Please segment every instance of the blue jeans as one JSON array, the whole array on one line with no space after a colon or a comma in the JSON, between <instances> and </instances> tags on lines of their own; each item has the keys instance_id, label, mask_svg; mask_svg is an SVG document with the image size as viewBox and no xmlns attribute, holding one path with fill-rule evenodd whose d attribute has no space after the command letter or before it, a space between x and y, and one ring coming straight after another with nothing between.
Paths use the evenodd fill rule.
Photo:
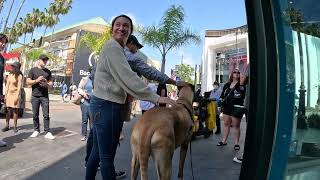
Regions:
<instances>
[{"instance_id":1,"label":"blue jeans","mask_svg":"<svg viewBox=\"0 0 320 180\"><path fill-rule=\"evenodd\" d=\"M85 166L87 166L87 163L91 153L93 146L93 129L91 128L89 132L89 135L87 139L86 151L85 162Z\"/></svg>"},{"instance_id":2,"label":"blue jeans","mask_svg":"<svg viewBox=\"0 0 320 180\"><path fill-rule=\"evenodd\" d=\"M87 131L88 119L89 121L89 127L91 130L92 123L90 113L91 115L90 110L90 105L89 103L85 101L86 102L81 103L80 106L82 114L82 125L81 132L82 136L88 137L87 136Z\"/></svg>"},{"instance_id":3,"label":"blue jeans","mask_svg":"<svg viewBox=\"0 0 320 180\"><path fill-rule=\"evenodd\" d=\"M101 173L104 180L116 180L114 165L114 160L116 152L117 147L119 142L119 139L123 124L123 117L121 117L121 110L124 105L112 102L98 98L93 96L90 102L90 110L92 114L93 118L93 129L92 127L93 135L93 147L89 158L87 163L86 176L86 180L91 180L95 179L96 173L100 161Z\"/></svg>"}]
</instances>

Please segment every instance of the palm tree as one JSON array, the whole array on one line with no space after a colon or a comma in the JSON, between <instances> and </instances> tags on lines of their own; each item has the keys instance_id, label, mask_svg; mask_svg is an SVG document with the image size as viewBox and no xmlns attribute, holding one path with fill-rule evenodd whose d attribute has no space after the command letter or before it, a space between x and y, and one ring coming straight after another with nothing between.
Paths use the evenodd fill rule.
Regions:
<instances>
[{"instance_id":1,"label":"palm tree","mask_svg":"<svg viewBox=\"0 0 320 180\"><path fill-rule=\"evenodd\" d=\"M31 34L31 43L33 39L33 34L35 29L40 26L41 26L41 16L42 14L40 10L38 9L33 8L33 12L31 14L31 20L30 24L33 29L32 33Z\"/></svg>"},{"instance_id":2,"label":"palm tree","mask_svg":"<svg viewBox=\"0 0 320 180\"><path fill-rule=\"evenodd\" d=\"M18 10L15 18L13 22L12 26L15 26L17 20L19 16L21 10L24 5L26 0L21 0L21 2Z\"/></svg>"},{"instance_id":3,"label":"palm tree","mask_svg":"<svg viewBox=\"0 0 320 180\"><path fill-rule=\"evenodd\" d=\"M165 72L166 55L170 50L179 48L192 42L198 44L201 40L199 36L195 34L189 29L184 27L184 22L185 16L184 11L182 6L175 6L173 5L166 11L158 27L154 26L151 26L140 29L139 32L142 36L144 42L159 50L162 56L162 61L161 72Z\"/></svg>"},{"instance_id":4,"label":"palm tree","mask_svg":"<svg viewBox=\"0 0 320 180\"><path fill-rule=\"evenodd\" d=\"M59 21L58 17L53 14L53 12L50 12L46 7L45 9L45 16L43 20L43 25L45 26L45 30L43 36L45 36L47 29L47 28L51 28L56 25Z\"/></svg>"},{"instance_id":5,"label":"palm tree","mask_svg":"<svg viewBox=\"0 0 320 180\"><path fill-rule=\"evenodd\" d=\"M19 36L19 31L16 27L12 27L10 30L11 38L9 39L9 43L10 45L16 42ZM10 47L9 48L10 50Z\"/></svg>"},{"instance_id":6,"label":"palm tree","mask_svg":"<svg viewBox=\"0 0 320 180\"><path fill-rule=\"evenodd\" d=\"M16 26L15 25L21 10L26 0L21 0L21 2L18 10L15 18L13 22L12 27ZM11 32L9 35L9 40L11 37Z\"/></svg>"},{"instance_id":7,"label":"palm tree","mask_svg":"<svg viewBox=\"0 0 320 180\"><path fill-rule=\"evenodd\" d=\"M58 10L59 14L64 15L66 14L71 10L72 6L73 0L56 0L57 4L58 2L58 8L59 6Z\"/></svg>"},{"instance_id":8,"label":"palm tree","mask_svg":"<svg viewBox=\"0 0 320 180\"><path fill-rule=\"evenodd\" d=\"M6 32L6 30L9 18L11 14L12 9L15 2L15 0L12 0L12 2L7 16L5 22L3 29L3 32Z\"/></svg>"},{"instance_id":9,"label":"palm tree","mask_svg":"<svg viewBox=\"0 0 320 180\"><path fill-rule=\"evenodd\" d=\"M26 37L27 33L31 33L33 30L33 29L30 24L31 18L30 19L30 14L28 13L25 18L20 18L20 22L21 22L23 31L22 31L24 35L24 45L26 42Z\"/></svg>"},{"instance_id":10,"label":"palm tree","mask_svg":"<svg viewBox=\"0 0 320 180\"><path fill-rule=\"evenodd\" d=\"M92 33L87 33L82 36L80 40L80 44L79 48L84 47L88 48L91 52L93 52L98 55L99 55L105 43L111 38L110 27L107 27L107 28L104 33L100 34Z\"/></svg>"},{"instance_id":11,"label":"palm tree","mask_svg":"<svg viewBox=\"0 0 320 180\"><path fill-rule=\"evenodd\" d=\"M63 15L67 14L72 7L73 0L55 0L54 2L50 3L49 10L55 17L57 24L59 21L59 15ZM54 33L56 23L55 25L54 23L53 28L50 41L51 43L53 33Z\"/></svg>"}]
</instances>

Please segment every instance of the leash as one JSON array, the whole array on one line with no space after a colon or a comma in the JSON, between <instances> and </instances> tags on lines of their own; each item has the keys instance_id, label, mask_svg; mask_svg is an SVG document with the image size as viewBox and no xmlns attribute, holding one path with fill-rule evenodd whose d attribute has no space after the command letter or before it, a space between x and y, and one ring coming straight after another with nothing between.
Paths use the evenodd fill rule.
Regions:
<instances>
[{"instance_id":1,"label":"leash","mask_svg":"<svg viewBox=\"0 0 320 180\"><path fill-rule=\"evenodd\" d=\"M194 180L194 176L193 167L192 155L192 151L191 144L192 141L190 141L190 152L189 150L190 154L190 160L191 168L192 176L192 180Z\"/></svg>"},{"instance_id":2,"label":"leash","mask_svg":"<svg viewBox=\"0 0 320 180\"><path fill-rule=\"evenodd\" d=\"M190 140L190 152L189 150L190 154L190 160L191 168L192 176L192 180L194 180L194 173L193 168L192 153L192 147L191 146L192 140ZM186 105L182 103L177 103L183 105L183 107L187 110L192 121L193 124L193 115L191 111Z\"/></svg>"}]
</instances>

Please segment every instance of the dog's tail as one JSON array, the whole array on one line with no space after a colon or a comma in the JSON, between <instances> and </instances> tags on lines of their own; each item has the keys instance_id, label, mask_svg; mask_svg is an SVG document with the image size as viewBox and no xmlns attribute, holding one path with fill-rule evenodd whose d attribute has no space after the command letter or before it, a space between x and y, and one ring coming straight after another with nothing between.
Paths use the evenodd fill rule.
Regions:
<instances>
[{"instance_id":1,"label":"dog's tail","mask_svg":"<svg viewBox=\"0 0 320 180\"><path fill-rule=\"evenodd\" d=\"M147 128L144 128L140 134L142 134L145 136L140 136L140 142L139 153L140 171L141 175L141 179L147 179L148 163L151 152L151 140L154 133L154 131Z\"/></svg>"}]
</instances>

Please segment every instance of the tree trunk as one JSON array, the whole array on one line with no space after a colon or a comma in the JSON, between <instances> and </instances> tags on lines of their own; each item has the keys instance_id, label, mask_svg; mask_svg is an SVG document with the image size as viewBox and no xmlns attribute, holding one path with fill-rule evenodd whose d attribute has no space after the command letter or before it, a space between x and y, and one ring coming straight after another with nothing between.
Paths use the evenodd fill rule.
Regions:
<instances>
[{"instance_id":1,"label":"tree trunk","mask_svg":"<svg viewBox=\"0 0 320 180\"><path fill-rule=\"evenodd\" d=\"M6 19L3 29L3 32L5 32L7 27L8 21L11 14L11 13L15 0L12 0L12 2L7 16Z\"/></svg>"},{"instance_id":2,"label":"tree trunk","mask_svg":"<svg viewBox=\"0 0 320 180\"><path fill-rule=\"evenodd\" d=\"M45 36L48 26L46 26L44 32L43 36Z\"/></svg>"},{"instance_id":3,"label":"tree trunk","mask_svg":"<svg viewBox=\"0 0 320 180\"><path fill-rule=\"evenodd\" d=\"M33 39L34 30L33 32L32 30L31 36L30 43L32 43Z\"/></svg>"},{"instance_id":4,"label":"tree trunk","mask_svg":"<svg viewBox=\"0 0 320 180\"><path fill-rule=\"evenodd\" d=\"M55 28L55 24L53 27L53 29L50 37L49 46L51 44L54 32Z\"/></svg>"},{"instance_id":5,"label":"tree trunk","mask_svg":"<svg viewBox=\"0 0 320 180\"><path fill-rule=\"evenodd\" d=\"M21 10L26 0L22 0L20 6L18 10L15 18L13 22L12 27L14 26L19 16Z\"/></svg>"},{"instance_id":6,"label":"tree trunk","mask_svg":"<svg viewBox=\"0 0 320 180\"><path fill-rule=\"evenodd\" d=\"M52 33L50 37L49 45L49 47L52 41L53 35L55 28L55 24L53 27ZM58 15L57 14L56 19L58 19Z\"/></svg>"},{"instance_id":7,"label":"tree trunk","mask_svg":"<svg viewBox=\"0 0 320 180\"><path fill-rule=\"evenodd\" d=\"M22 0L20 6L18 10L15 18L13 22L12 27L16 26L15 25L21 10L26 0ZM9 40L11 37L11 32L9 35Z\"/></svg>"},{"instance_id":8,"label":"tree trunk","mask_svg":"<svg viewBox=\"0 0 320 180\"><path fill-rule=\"evenodd\" d=\"M24 33L24 45L26 41L26 34L28 33Z\"/></svg>"},{"instance_id":9,"label":"tree trunk","mask_svg":"<svg viewBox=\"0 0 320 180\"><path fill-rule=\"evenodd\" d=\"M165 55L163 52L162 56L162 60L161 71L163 74L165 71L165 64L166 62Z\"/></svg>"}]
</instances>

